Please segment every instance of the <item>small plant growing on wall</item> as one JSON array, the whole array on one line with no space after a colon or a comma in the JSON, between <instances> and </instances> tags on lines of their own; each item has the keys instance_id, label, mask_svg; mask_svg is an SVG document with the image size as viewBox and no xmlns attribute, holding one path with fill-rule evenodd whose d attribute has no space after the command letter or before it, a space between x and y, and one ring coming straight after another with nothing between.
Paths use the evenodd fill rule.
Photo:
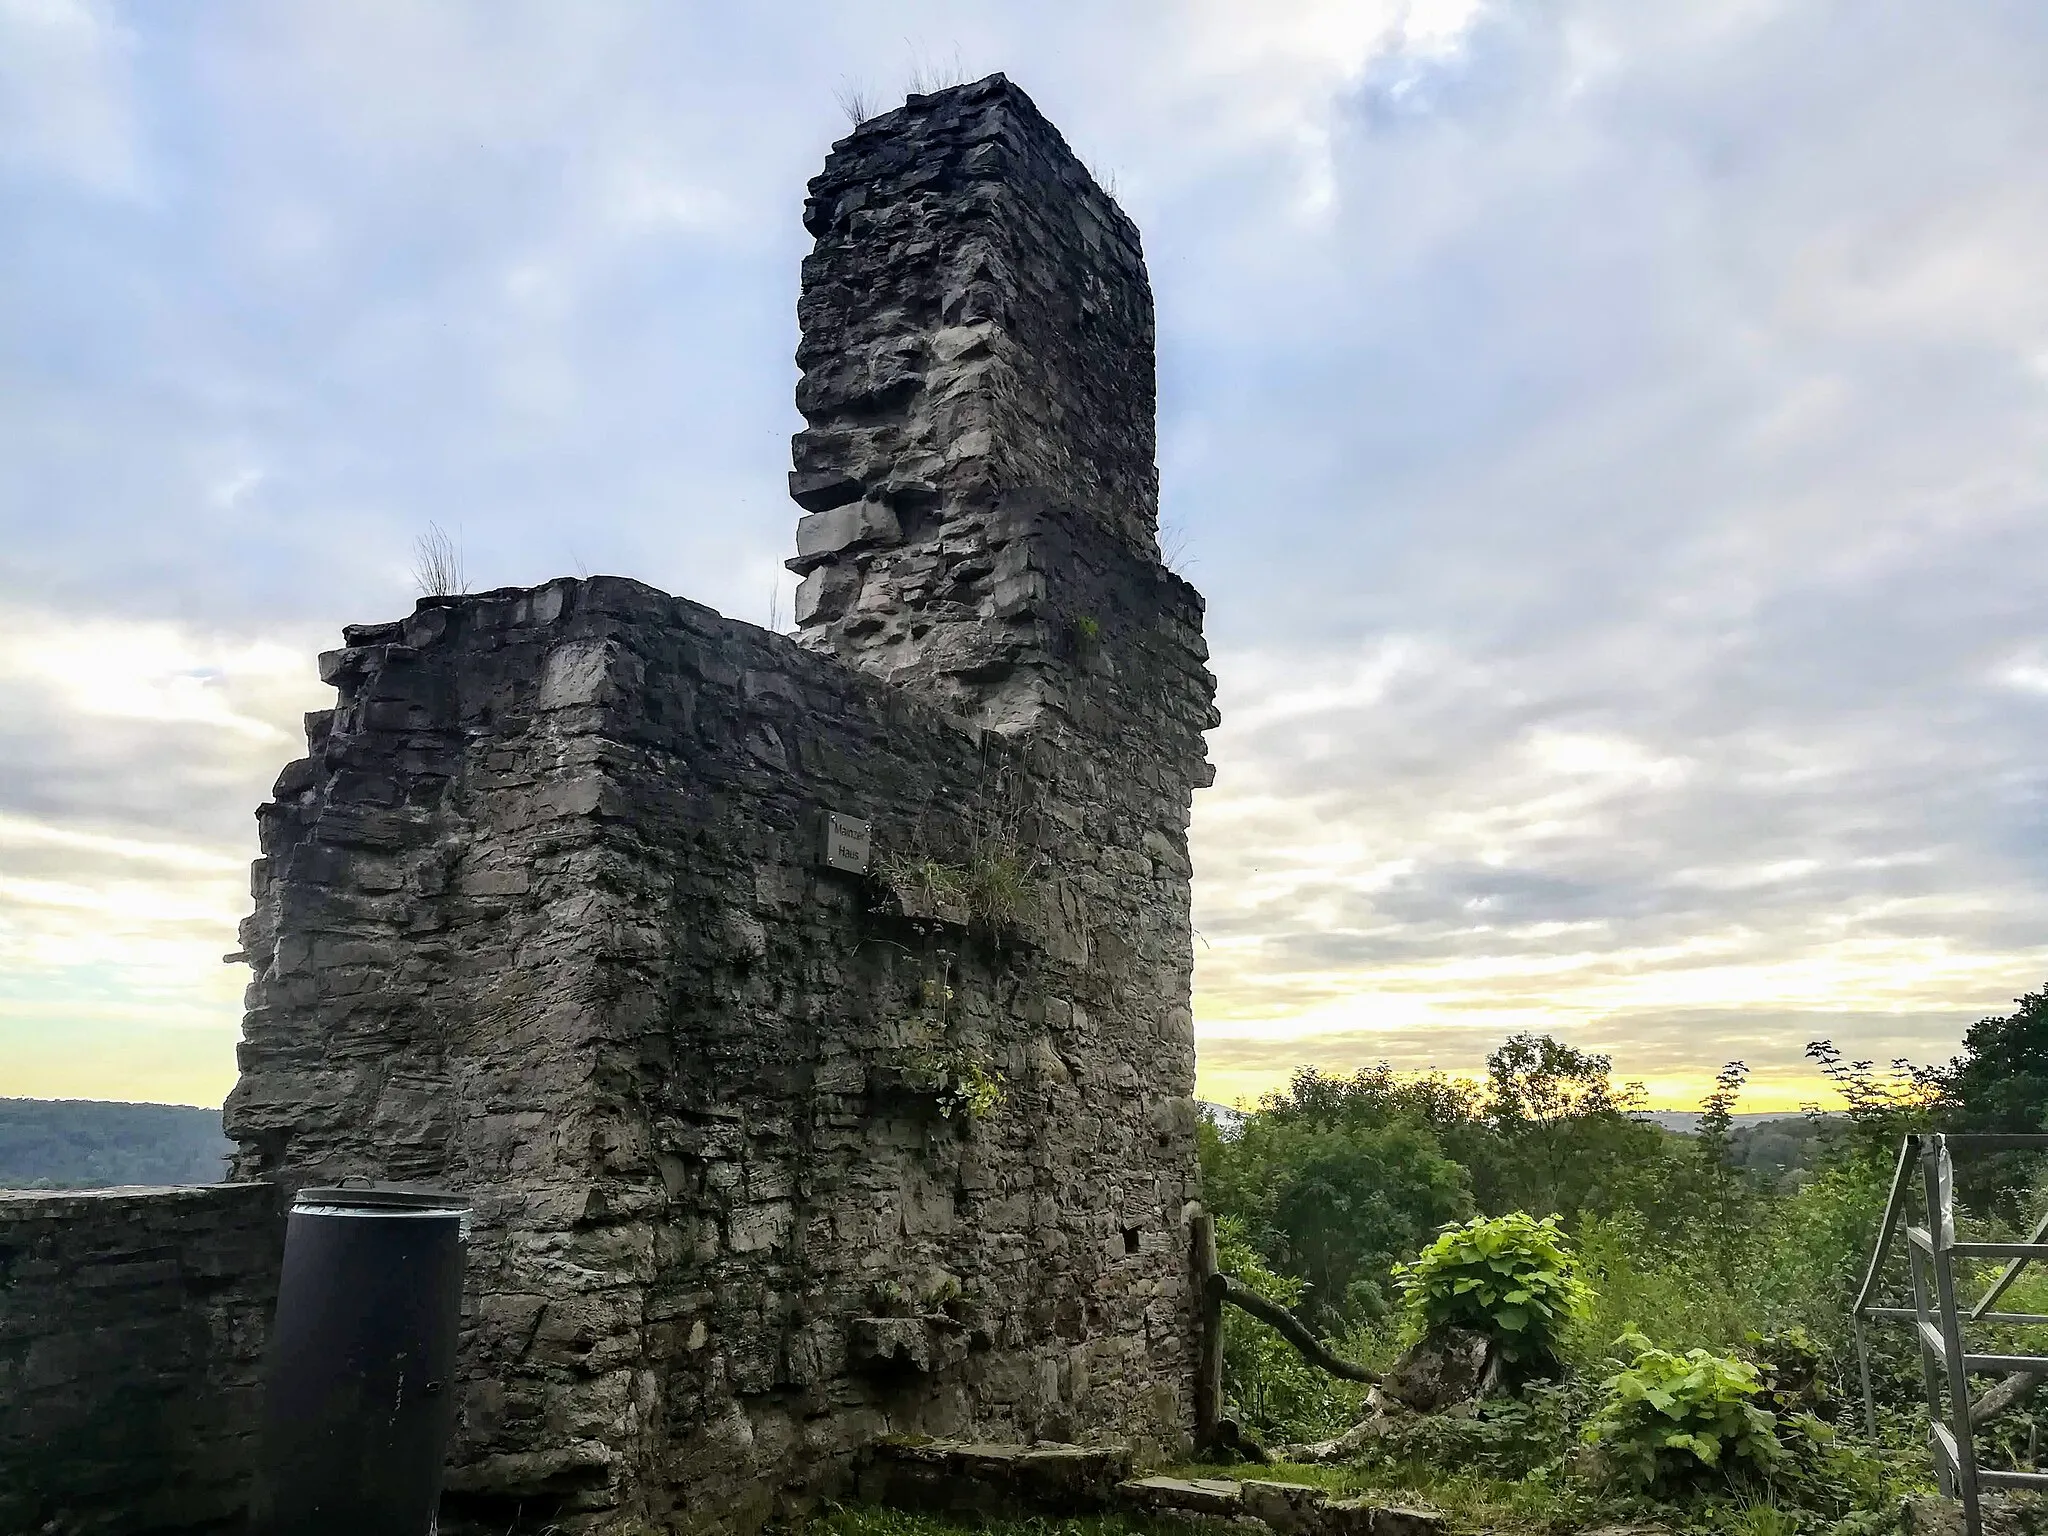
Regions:
<instances>
[{"instance_id":1,"label":"small plant growing on wall","mask_svg":"<svg viewBox=\"0 0 2048 1536\"><path fill-rule=\"evenodd\" d=\"M880 878L907 917L932 919L960 927L977 926L994 931L1010 928L1036 914L1037 896L1033 881L1037 860L1028 860L1016 848L984 844L958 863L921 854L884 855L879 867Z\"/></svg>"},{"instance_id":2,"label":"small plant growing on wall","mask_svg":"<svg viewBox=\"0 0 2048 1536\"><path fill-rule=\"evenodd\" d=\"M884 855L877 866L880 880L903 914L922 924L925 920L965 927L971 916L965 867L925 855L895 853Z\"/></svg>"},{"instance_id":3,"label":"small plant growing on wall","mask_svg":"<svg viewBox=\"0 0 2048 1536\"><path fill-rule=\"evenodd\" d=\"M988 1118L1005 1101L1005 1081L980 1051L956 1039L955 981L958 958L946 931L976 930L1000 947L1006 933L1035 918L1041 908L1037 882L1041 859L1025 840L1027 818L1008 766L985 762L974 800L958 815L921 815L900 847L883 851L874 863L874 879L881 897L874 910L904 917L919 940L916 950L881 939L915 957L915 991L897 1025L903 1085L933 1105L943 1119L967 1126Z\"/></svg>"},{"instance_id":4,"label":"small plant growing on wall","mask_svg":"<svg viewBox=\"0 0 2048 1536\"><path fill-rule=\"evenodd\" d=\"M913 1092L930 1100L943 1118L967 1124L979 1122L999 1108L1004 1099L1005 1080L978 1051L947 1041L954 1022L950 1013L954 1001L953 968L956 959L951 952L928 946L921 957L915 1005L906 1022L915 1042L904 1049L901 1057L904 1082Z\"/></svg>"},{"instance_id":5,"label":"small plant growing on wall","mask_svg":"<svg viewBox=\"0 0 2048 1536\"><path fill-rule=\"evenodd\" d=\"M1101 621L1091 613L1072 618L1068 633L1071 658L1086 670L1097 671L1103 655L1103 627Z\"/></svg>"},{"instance_id":6,"label":"small plant growing on wall","mask_svg":"<svg viewBox=\"0 0 2048 1536\"><path fill-rule=\"evenodd\" d=\"M972 1053L958 1050L933 1049L912 1053L912 1079L932 1097L942 1117L969 1123L980 1122L1000 1108L1005 1096L1005 1079Z\"/></svg>"},{"instance_id":7,"label":"small plant growing on wall","mask_svg":"<svg viewBox=\"0 0 2048 1536\"><path fill-rule=\"evenodd\" d=\"M914 1311L909 1294L901 1282L893 1278L885 1278L874 1283L870 1288L868 1303L870 1312L878 1316L909 1316Z\"/></svg>"},{"instance_id":8,"label":"small plant growing on wall","mask_svg":"<svg viewBox=\"0 0 2048 1536\"><path fill-rule=\"evenodd\" d=\"M943 1040L949 1031L955 991L953 984L954 954L930 944L928 931L926 947L918 957L920 973L917 980L914 1003L908 1019L913 1037L925 1040Z\"/></svg>"},{"instance_id":9,"label":"small plant growing on wall","mask_svg":"<svg viewBox=\"0 0 2048 1536\"><path fill-rule=\"evenodd\" d=\"M960 817L959 830L946 837L930 816L921 817L904 847L883 853L877 862L876 876L903 915L911 918L1000 933L1036 919L1041 906L1038 882L1044 860L1023 841L1025 814L1008 768L985 769L975 798Z\"/></svg>"}]
</instances>

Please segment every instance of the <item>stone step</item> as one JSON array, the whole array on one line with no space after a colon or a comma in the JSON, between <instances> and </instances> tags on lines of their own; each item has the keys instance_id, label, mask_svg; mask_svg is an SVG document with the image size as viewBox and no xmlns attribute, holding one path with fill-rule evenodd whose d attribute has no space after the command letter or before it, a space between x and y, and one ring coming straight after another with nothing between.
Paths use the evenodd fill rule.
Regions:
<instances>
[{"instance_id":1,"label":"stone step","mask_svg":"<svg viewBox=\"0 0 2048 1536\"><path fill-rule=\"evenodd\" d=\"M1277 1536L1444 1536L1448 1523L1439 1511L1360 1498L1332 1499L1325 1491L1309 1485L1272 1481L1152 1476L1130 1479L1117 1486L1118 1501L1123 1507L1141 1513L1169 1513L1232 1519L1246 1516L1263 1524Z\"/></svg>"},{"instance_id":2,"label":"stone step","mask_svg":"<svg viewBox=\"0 0 2048 1536\"><path fill-rule=\"evenodd\" d=\"M1118 1485L1117 1492L1120 1503L1139 1512L1152 1513L1187 1513L1230 1517L1241 1513L1243 1508L1240 1484L1232 1480L1203 1478L1185 1479L1162 1475L1130 1479Z\"/></svg>"},{"instance_id":3,"label":"stone step","mask_svg":"<svg viewBox=\"0 0 2048 1536\"><path fill-rule=\"evenodd\" d=\"M1046 1442L1031 1445L904 1436L884 1439L868 1448L855 1486L865 1502L921 1511L988 1516L1095 1513L1118 1509L1140 1514L1168 1514L1229 1521L1257 1520L1276 1536L1447 1536L1447 1519L1438 1511L1366 1498L1334 1498L1315 1486L1277 1481L1155 1475L1134 1478L1129 1446L1086 1446Z\"/></svg>"},{"instance_id":4,"label":"stone step","mask_svg":"<svg viewBox=\"0 0 2048 1536\"><path fill-rule=\"evenodd\" d=\"M862 1500L894 1507L938 1512L995 1515L1022 1513L1078 1514L1104 1511L1115 1506L1118 1486L1131 1476L1133 1454L1127 1445L1082 1446L1053 1442L1019 1444L893 1436L873 1444L858 1475L857 1488Z\"/></svg>"}]
</instances>

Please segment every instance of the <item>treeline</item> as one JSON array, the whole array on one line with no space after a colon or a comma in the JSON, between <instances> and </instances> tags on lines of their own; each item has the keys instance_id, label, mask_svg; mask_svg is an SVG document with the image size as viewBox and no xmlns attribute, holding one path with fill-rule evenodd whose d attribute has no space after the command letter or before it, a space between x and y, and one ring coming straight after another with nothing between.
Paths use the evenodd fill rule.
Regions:
<instances>
[{"instance_id":1,"label":"treeline","mask_svg":"<svg viewBox=\"0 0 2048 1536\"><path fill-rule=\"evenodd\" d=\"M1825 1114L1784 1115L1732 1128L1727 1153L1734 1166L1769 1183L1781 1185L1787 1191L1795 1189L1833 1154L1834 1141L1847 1130L1842 1116Z\"/></svg>"},{"instance_id":2,"label":"treeline","mask_svg":"<svg viewBox=\"0 0 2048 1536\"><path fill-rule=\"evenodd\" d=\"M219 1182L232 1146L222 1132L220 1110L175 1105L66 1100L0 1099L0 1189L79 1189L134 1185L168 1185Z\"/></svg>"},{"instance_id":3,"label":"treeline","mask_svg":"<svg viewBox=\"0 0 2048 1536\"><path fill-rule=\"evenodd\" d=\"M1303 1281L1302 1306L1331 1330L1384 1314L1390 1266L1413 1255L1445 1224L1480 1214L1584 1215L1626 1211L1660 1237L1674 1238L1725 1192L1733 1093L1709 1106L1697 1136L1669 1132L1641 1115L1640 1089L1614 1082L1611 1059L1543 1036L1517 1035L1490 1054L1485 1084L1437 1073L1402 1078L1384 1064L1341 1078L1305 1067L1229 1135L1211 1126L1202 1131L1204 1187L1209 1204L1280 1273Z\"/></svg>"},{"instance_id":4,"label":"treeline","mask_svg":"<svg viewBox=\"0 0 2048 1536\"><path fill-rule=\"evenodd\" d=\"M1610 1059L1540 1035L1514 1035L1490 1055L1483 1084L1435 1073L1403 1078L1384 1065L1341 1078L1305 1068L1232 1129L1202 1129L1204 1187L1233 1257L1353 1355L1386 1358L1397 1344L1389 1273L1448 1223L1518 1211L1561 1218L1599 1299L1574 1346L1579 1368L1597 1372L1616 1338L1633 1325L1671 1349L1739 1350L1750 1337L1794 1335L1810 1344L1838 1394L1850 1391L1855 1368L1846 1312L1873 1239L1900 1134L1917 1129L2032 1131L2048 1130L2048 990L2019 999L2015 1013L1975 1024L1956 1059L1941 1067L1847 1059L1831 1042L1815 1042L1807 1052L1843 1099L1829 1115L1737 1129L1732 1121L1747 1071L1739 1061L1723 1069L1692 1136L1661 1129L1641 1112L1640 1090L1616 1081ZM1957 1189L1968 1219L1988 1231L2009 1227L2048 1202L2037 1159L2006 1155L1958 1161ZM1294 1377L1277 1353L1269 1370L1244 1353L1241 1392L1264 1406L1262 1430L1293 1439L1329 1432L1350 1404ZM1917 1371L1904 1335L1880 1344L1875 1365L1880 1395L1907 1409L1919 1393Z\"/></svg>"}]
</instances>

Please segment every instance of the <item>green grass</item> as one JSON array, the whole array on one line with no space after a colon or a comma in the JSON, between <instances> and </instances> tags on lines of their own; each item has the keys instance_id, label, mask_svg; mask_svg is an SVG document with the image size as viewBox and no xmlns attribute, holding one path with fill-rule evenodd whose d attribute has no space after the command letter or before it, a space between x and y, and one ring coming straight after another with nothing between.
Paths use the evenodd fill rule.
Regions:
<instances>
[{"instance_id":1,"label":"green grass","mask_svg":"<svg viewBox=\"0 0 2048 1536\"><path fill-rule=\"evenodd\" d=\"M1446 1515L1455 1536L1564 1536L1614 1525L1653 1525L1698 1536L1885 1536L1894 1529L1899 1500L1907 1492L1927 1491L1932 1481L1911 1466L1864 1461L1863 1476L1873 1481L1830 1513L1770 1492L1693 1492L1680 1504L1591 1488L1575 1479L1561 1461L1513 1477L1422 1462L1370 1458L1345 1464L1184 1464L1157 1470L1181 1478L1263 1479L1318 1487L1337 1499L1362 1496L1390 1504L1431 1507ZM804 1536L1112 1536L1195 1536L1216 1531L1216 1525L1170 1517L1108 1516L974 1520L858 1506L830 1506L803 1526Z\"/></svg>"},{"instance_id":2,"label":"green grass","mask_svg":"<svg viewBox=\"0 0 2048 1536\"><path fill-rule=\"evenodd\" d=\"M1269 1465L1187 1466L1171 1469L1172 1476L1270 1480L1320 1487L1334 1497L1370 1496L1391 1503L1432 1507L1445 1514L1456 1532L1500 1531L1530 1533L1534 1536L1577 1529L1591 1522L1583 1518L1590 1506L1539 1477L1508 1479L1461 1473L1437 1473L1420 1480L1398 1470L1364 1464L1312 1464L1278 1463Z\"/></svg>"},{"instance_id":3,"label":"green grass","mask_svg":"<svg viewBox=\"0 0 2048 1536\"><path fill-rule=\"evenodd\" d=\"M1035 1517L974 1522L971 1518L918 1514L870 1506L830 1506L803 1526L805 1536L958 1536L965 1530L984 1536L1208 1536L1214 1529L1179 1519L1114 1515L1059 1518Z\"/></svg>"},{"instance_id":4,"label":"green grass","mask_svg":"<svg viewBox=\"0 0 2048 1536\"><path fill-rule=\"evenodd\" d=\"M1323 1488L1334 1497L1375 1496L1391 1503L1428 1506L1444 1512L1456 1533L1503 1532L1553 1536L1603 1523L1608 1513L1536 1479L1509 1480L1457 1474L1436 1477L1420 1488L1397 1476L1360 1467L1292 1464L1223 1466L1191 1464L1162 1470L1169 1476L1283 1481ZM847 1506L830 1509L807 1524L805 1536L958 1536L970 1530L984 1536L1190 1536L1214 1532L1216 1526L1166 1517L1108 1516L974 1521L964 1518L913 1514L877 1508Z\"/></svg>"}]
</instances>

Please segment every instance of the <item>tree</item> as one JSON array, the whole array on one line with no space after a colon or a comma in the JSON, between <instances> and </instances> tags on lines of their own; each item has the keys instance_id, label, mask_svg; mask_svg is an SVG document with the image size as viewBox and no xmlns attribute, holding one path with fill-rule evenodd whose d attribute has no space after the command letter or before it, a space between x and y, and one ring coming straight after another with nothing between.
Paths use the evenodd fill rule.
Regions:
<instances>
[{"instance_id":1,"label":"tree","mask_svg":"<svg viewBox=\"0 0 2048 1536\"><path fill-rule=\"evenodd\" d=\"M1700 1157L1710 1170L1718 1170L1728 1166L1732 1145L1733 1109L1748 1075L1747 1063L1737 1060L1724 1065L1717 1075L1715 1089L1703 1102L1696 1132Z\"/></svg>"},{"instance_id":2,"label":"tree","mask_svg":"<svg viewBox=\"0 0 2048 1536\"><path fill-rule=\"evenodd\" d=\"M1923 1080L1939 1084L1941 1128L1962 1132L2034 1133L2048 1131L2048 989L2019 997L2013 1014L1979 1020L1966 1033L1961 1054L1938 1073L1921 1069ZM2040 1165L2039 1154L2007 1153L1984 1157L1957 1157L1957 1191L1969 1206L2019 1220L2022 1192Z\"/></svg>"},{"instance_id":3,"label":"tree","mask_svg":"<svg viewBox=\"0 0 2048 1536\"><path fill-rule=\"evenodd\" d=\"M1428 1118L1437 1114L1448 1124L1470 1119L1475 1096L1447 1086L1450 1080L1397 1081L1388 1067L1343 1079L1303 1069L1285 1093L1270 1095L1233 1137L1206 1128L1201 1137L1205 1198L1219 1216L1234 1219L1277 1270L1308 1284L1303 1306L1322 1326L1335 1326L1343 1315L1378 1309L1390 1265L1416 1251L1441 1225L1474 1213L1469 1178L1441 1144Z\"/></svg>"},{"instance_id":4,"label":"tree","mask_svg":"<svg viewBox=\"0 0 2048 1536\"><path fill-rule=\"evenodd\" d=\"M1809 1043L1804 1054L1816 1063L1842 1099L1849 1155L1888 1165L1903 1135L1930 1128L1944 1095L1946 1074L1940 1069L1917 1066L1904 1058L1895 1058L1886 1069L1879 1070L1871 1059L1847 1060L1834 1042L1824 1039ZM1819 1116L1819 1105L1809 1106L1809 1114Z\"/></svg>"},{"instance_id":5,"label":"tree","mask_svg":"<svg viewBox=\"0 0 2048 1536\"><path fill-rule=\"evenodd\" d=\"M1642 1095L1638 1085L1617 1092L1611 1081L1612 1059L1604 1054L1582 1052L1549 1036L1518 1034L1510 1037L1487 1058L1489 1090L1488 1113L1498 1124L1519 1128L1531 1124L1554 1130L1575 1119L1625 1112L1638 1107Z\"/></svg>"},{"instance_id":6,"label":"tree","mask_svg":"<svg viewBox=\"0 0 2048 1536\"><path fill-rule=\"evenodd\" d=\"M1565 1214L1631 1203L1653 1218L1657 1213L1637 1191L1649 1175L1649 1187L1661 1190L1666 1138L1657 1127L1635 1117L1644 1096L1639 1084L1614 1085L1610 1057L1577 1049L1547 1036L1521 1034L1512 1036L1488 1057L1487 1121L1504 1145L1502 1181L1482 1203L1490 1210L1524 1209L1534 1215Z\"/></svg>"},{"instance_id":7,"label":"tree","mask_svg":"<svg viewBox=\"0 0 2048 1536\"><path fill-rule=\"evenodd\" d=\"M1277 1122L1379 1128L1398 1122L1427 1128L1447 1157L1468 1169L1473 1193L1480 1207L1491 1210L1490 1197L1501 1185L1504 1148L1484 1116L1485 1090L1478 1082L1433 1070L1402 1078L1389 1064L1382 1062L1344 1077L1325 1074L1310 1066L1296 1070L1286 1091L1267 1095L1260 1103L1259 1117Z\"/></svg>"},{"instance_id":8,"label":"tree","mask_svg":"<svg viewBox=\"0 0 2048 1536\"><path fill-rule=\"evenodd\" d=\"M1287 1269L1310 1283L1310 1299L1318 1313L1336 1313L1378 1294L1394 1262L1419 1249L1443 1224L1473 1214L1472 1198L1463 1169L1445 1156L1428 1130L1398 1123L1374 1130L1298 1129L1275 1137L1284 1174L1273 1187L1270 1215ZM1372 1293L1356 1290L1362 1283L1374 1287Z\"/></svg>"}]
</instances>

